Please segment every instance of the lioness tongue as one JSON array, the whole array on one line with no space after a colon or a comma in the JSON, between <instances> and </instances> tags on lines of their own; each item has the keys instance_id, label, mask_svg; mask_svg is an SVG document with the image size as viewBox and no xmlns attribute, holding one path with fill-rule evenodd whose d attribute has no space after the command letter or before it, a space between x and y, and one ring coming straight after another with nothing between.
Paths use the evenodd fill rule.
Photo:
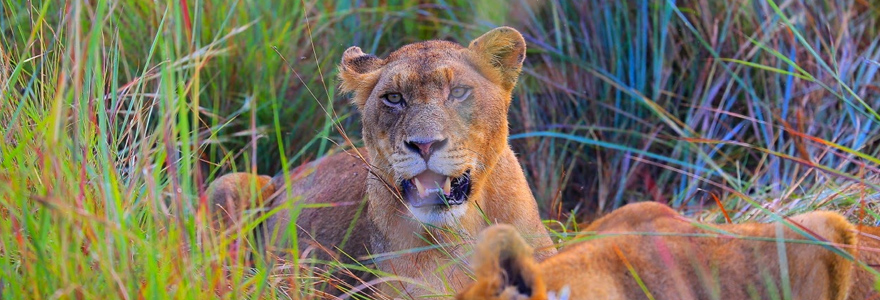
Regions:
<instances>
[{"instance_id":1,"label":"lioness tongue","mask_svg":"<svg viewBox=\"0 0 880 300\"><path fill-rule=\"evenodd\" d=\"M432 193L440 192L441 191L445 194L449 194L451 187L451 180L447 177L429 170L428 170L414 177L413 180L418 190L420 198L426 198Z\"/></svg>"}]
</instances>

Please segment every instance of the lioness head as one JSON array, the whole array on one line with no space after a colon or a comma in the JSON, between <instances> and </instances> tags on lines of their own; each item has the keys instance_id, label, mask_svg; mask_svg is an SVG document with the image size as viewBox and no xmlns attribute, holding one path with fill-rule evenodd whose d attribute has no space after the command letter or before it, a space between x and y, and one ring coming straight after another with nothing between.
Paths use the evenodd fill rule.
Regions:
<instances>
[{"instance_id":1,"label":"lioness head","mask_svg":"<svg viewBox=\"0 0 880 300\"><path fill-rule=\"evenodd\" d=\"M353 101L362 113L364 142L369 149L376 174L397 188L409 210L419 221L436 225L449 224L465 213L470 205L462 205L478 197L487 180L487 176L499 159L499 154L507 145L508 129L507 114L513 88L521 69L527 44L515 29L501 27L488 32L470 43L468 47L445 41L427 41L407 45L382 58L363 53L359 47L351 47L344 52L340 67L341 91L353 93Z\"/></svg>"}]
</instances>

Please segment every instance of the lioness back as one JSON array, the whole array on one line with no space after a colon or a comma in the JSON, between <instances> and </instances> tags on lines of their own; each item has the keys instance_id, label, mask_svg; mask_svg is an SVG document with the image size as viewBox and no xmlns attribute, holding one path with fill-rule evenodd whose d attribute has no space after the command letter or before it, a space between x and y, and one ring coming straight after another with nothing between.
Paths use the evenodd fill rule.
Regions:
<instances>
[{"instance_id":1,"label":"lioness back","mask_svg":"<svg viewBox=\"0 0 880 300\"><path fill-rule=\"evenodd\" d=\"M322 260L339 259L343 262L352 262L348 257L359 258L366 255L371 224L363 212L367 209L365 184L368 172L364 161L357 157L353 151L339 153L325 157L298 168L291 172L290 179L286 180L282 174L273 178L272 183L283 191L270 206L270 210L280 209L268 219L266 225L268 237L267 243L278 250L292 250L292 232L295 228L301 251L311 246L311 252ZM290 220L295 218L297 223L291 224ZM364 148L357 151L365 152Z\"/></svg>"},{"instance_id":2,"label":"lioness back","mask_svg":"<svg viewBox=\"0 0 880 300\"><path fill-rule=\"evenodd\" d=\"M286 179L282 173L273 178L245 173L233 173L225 175L212 182L207 194L212 204L214 216L218 221L220 231L233 225L250 209L273 213L257 231L259 245L269 252L272 258L286 253L307 253L309 258L324 262L338 262L349 264L367 255L372 224L365 215L366 207L365 185L367 169L365 162L355 155L356 151L366 152L364 148L331 155L303 165L290 171ZM340 288L331 287L328 292L336 294L349 290L360 281L370 279L370 274L363 272L354 272L355 278L351 278L347 272L336 272L334 276L343 282L335 282ZM251 196L251 190L260 191L260 197ZM299 249L292 249L294 237L299 245ZM296 218L295 224L289 221ZM258 201L252 202L253 197Z\"/></svg>"},{"instance_id":3,"label":"lioness back","mask_svg":"<svg viewBox=\"0 0 880 300\"><path fill-rule=\"evenodd\" d=\"M570 293L570 299L649 299L648 294L657 299L767 299L788 294L793 299L846 299L853 266L847 255L854 255L855 250L850 247L836 248L832 245L853 246L856 241L851 225L839 213L815 212L793 217L791 221L828 241L831 245L815 245L782 224L756 224L722 225L696 224L663 205L649 202L625 206L600 219L586 229L584 237L593 239L573 244L539 264L534 263L529 255L530 250L515 233L503 226L497 226L481 234L476 256L477 282L459 295L459 299L548 299L548 292ZM602 237L586 236L591 231L597 231ZM713 236L719 234L732 235L728 238ZM799 240L803 242L777 242L784 240Z\"/></svg>"}]
</instances>

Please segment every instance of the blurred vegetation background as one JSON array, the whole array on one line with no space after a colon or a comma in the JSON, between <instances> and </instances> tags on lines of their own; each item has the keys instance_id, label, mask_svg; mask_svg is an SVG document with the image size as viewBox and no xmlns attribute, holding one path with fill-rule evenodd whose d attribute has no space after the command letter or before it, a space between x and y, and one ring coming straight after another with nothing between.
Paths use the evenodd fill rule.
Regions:
<instances>
[{"instance_id":1,"label":"blurred vegetation background","mask_svg":"<svg viewBox=\"0 0 880 300\"><path fill-rule=\"evenodd\" d=\"M530 51L510 110L511 138L546 220L584 221L629 202L649 200L668 203L703 220L721 222L720 203L735 221L770 219L759 207L785 215L817 209L836 209L856 221L876 224L880 202L880 2L866 0L602 1L598 0L428 1L401 0L275 1L214 0L40 1L9 0L0 5L0 183L0 298L203 298L218 290L231 299L245 294L272 297L292 296L268 287L296 280L241 268L230 276L222 265L245 260L225 247L235 239L213 238L204 229L204 188L214 177L238 170L273 174L316 158L346 142L331 125L338 121L359 146L360 124L356 110L335 92L335 68L342 51L353 44L380 57L405 44L428 39L445 39L465 43L496 26L511 25L524 33Z\"/></svg>"}]
</instances>

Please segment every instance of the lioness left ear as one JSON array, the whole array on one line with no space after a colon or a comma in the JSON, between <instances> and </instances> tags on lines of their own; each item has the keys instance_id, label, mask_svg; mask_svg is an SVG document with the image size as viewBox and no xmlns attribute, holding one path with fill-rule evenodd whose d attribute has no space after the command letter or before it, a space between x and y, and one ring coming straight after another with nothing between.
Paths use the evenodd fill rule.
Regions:
<instances>
[{"instance_id":1,"label":"lioness left ear","mask_svg":"<svg viewBox=\"0 0 880 300\"><path fill-rule=\"evenodd\" d=\"M343 53L339 67L340 91L344 93L353 92L355 93L353 100L360 108L365 103L363 103L378 79L378 75L376 71L380 70L385 64L385 61L373 55L366 54L358 47L352 46Z\"/></svg>"},{"instance_id":2,"label":"lioness left ear","mask_svg":"<svg viewBox=\"0 0 880 300\"><path fill-rule=\"evenodd\" d=\"M522 35L515 29L508 27L499 27L484 34L470 43L468 48L485 60L500 73L503 86L507 89L512 89L515 85L522 68L526 50L526 43Z\"/></svg>"}]
</instances>

